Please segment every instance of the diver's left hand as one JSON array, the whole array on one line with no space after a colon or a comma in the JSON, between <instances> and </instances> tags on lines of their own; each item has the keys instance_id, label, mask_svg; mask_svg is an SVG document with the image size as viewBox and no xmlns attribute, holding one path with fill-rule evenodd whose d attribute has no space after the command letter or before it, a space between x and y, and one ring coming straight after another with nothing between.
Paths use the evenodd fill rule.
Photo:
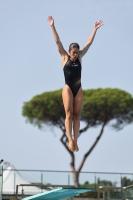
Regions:
<instances>
[{"instance_id":1,"label":"diver's left hand","mask_svg":"<svg viewBox=\"0 0 133 200\"><path fill-rule=\"evenodd\" d=\"M94 28L98 29L99 28L103 25L103 21L101 20L100 20L94 24Z\"/></svg>"}]
</instances>

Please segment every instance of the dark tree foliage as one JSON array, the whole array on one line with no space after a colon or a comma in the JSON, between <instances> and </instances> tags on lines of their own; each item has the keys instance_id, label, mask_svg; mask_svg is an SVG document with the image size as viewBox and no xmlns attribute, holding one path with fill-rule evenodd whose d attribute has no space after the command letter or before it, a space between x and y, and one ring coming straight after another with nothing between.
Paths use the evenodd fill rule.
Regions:
<instances>
[{"instance_id":1,"label":"dark tree foliage","mask_svg":"<svg viewBox=\"0 0 133 200\"><path fill-rule=\"evenodd\" d=\"M75 154L68 149L67 145L68 141L66 135L64 123L65 117L64 108L62 100L61 90L54 91L41 94L34 97L29 101L24 103L22 112L23 116L27 118L27 121L34 125L38 125L39 128L43 126L44 124L51 125L58 127L62 130L62 135L60 140L66 149L70 154L71 160L70 166L73 173L73 177L75 186L79 186L78 177L79 179L79 174L87 158L90 154L96 145L103 134L104 128L108 123L116 130L120 130L126 125L132 123L133 119L133 99L131 95L125 91L118 89L107 88L105 89L100 88L98 89L83 90L84 96L83 108L82 112L81 121L83 121L85 125L79 132L79 136L91 127L96 127L100 125L101 127L100 133L92 145L89 149L84 155L82 160L77 170L75 167Z\"/></svg>"},{"instance_id":2,"label":"dark tree foliage","mask_svg":"<svg viewBox=\"0 0 133 200\"><path fill-rule=\"evenodd\" d=\"M126 177L122 177L124 178L121 178L121 186L124 187L128 186L133 184L133 180L130 179Z\"/></svg>"}]
</instances>

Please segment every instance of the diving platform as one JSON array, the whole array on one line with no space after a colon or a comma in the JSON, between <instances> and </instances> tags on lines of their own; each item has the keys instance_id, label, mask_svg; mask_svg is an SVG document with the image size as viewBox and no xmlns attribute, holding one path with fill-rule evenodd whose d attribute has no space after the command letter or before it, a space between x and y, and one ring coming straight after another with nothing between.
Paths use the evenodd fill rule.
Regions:
<instances>
[{"instance_id":1,"label":"diving platform","mask_svg":"<svg viewBox=\"0 0 133 200\"><path fill-rule=\"evenodd\" d=\"M94 188L57 188L59 189L54 189L50 191L38 194L21 199L24 200L60 200L65 198L72 197L76 195L81 194L87 192L94 191Z\"/></svg>"}]
</instances>

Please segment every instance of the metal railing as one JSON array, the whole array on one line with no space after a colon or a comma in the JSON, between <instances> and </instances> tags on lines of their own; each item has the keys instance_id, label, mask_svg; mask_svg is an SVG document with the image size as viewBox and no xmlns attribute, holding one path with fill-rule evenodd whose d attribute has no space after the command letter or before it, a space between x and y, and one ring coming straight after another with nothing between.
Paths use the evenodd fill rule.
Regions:
<instances>
[{"instance_id":1,"label":"metal railing","mask_svg":"<svg viewBox=\"0 0 133 200\"><path fill-rule=\"evenodd\" d=\"M61 171L43 170L27 170L15 169L7 170L9 169L5 169L3 170L4 174L6 172L12 171L13 173L17 172L25 179L29 182L31 183L35 182L57 184L57 181L64 185L71 184L73 183L72 174L73 173L77 174L75 173L77 172L65 171ZM120 173L102 172L80 172L79 175L79 180L80 184L83 184L88 181L90 183L98 184L103 180L107 180L111 182L113 183L111 184L116 184L117 187L125 186L123 184L122 186L122 181L123 177L127 177L127 179L130 179L133 183L133 173ZM16 178L14 174L14 179ZM16 182L15 179L14 182Z\"/></svg>"},{"instance_id":2,"label":"metal railing","mask_svg":"<svg viewBox=\"0 0 133 200\"><path fill-rule=\"evenodd\" d=\"M124 190L127 190L133 188L133 185L129 185L131 186L123 187Z\"/></svg>"}]
</instances>

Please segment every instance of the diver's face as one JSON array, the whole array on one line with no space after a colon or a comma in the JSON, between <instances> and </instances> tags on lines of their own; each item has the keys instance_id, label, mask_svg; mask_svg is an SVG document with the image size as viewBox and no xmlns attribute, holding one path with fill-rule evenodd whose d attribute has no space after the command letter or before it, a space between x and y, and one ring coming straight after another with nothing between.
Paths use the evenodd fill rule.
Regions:
<instances>
[{"instance_id":1,"label":"diver's face","mask_svg":"<svg viewBox=\"0 0 133 200\"><path fill-rule=\"evenodd\" d=\"M75 47L76 48L72 48L69 52L70 54L70 58L75 61L78 57L79 55L79 49Z\"/></svg>"}]
</instances>

